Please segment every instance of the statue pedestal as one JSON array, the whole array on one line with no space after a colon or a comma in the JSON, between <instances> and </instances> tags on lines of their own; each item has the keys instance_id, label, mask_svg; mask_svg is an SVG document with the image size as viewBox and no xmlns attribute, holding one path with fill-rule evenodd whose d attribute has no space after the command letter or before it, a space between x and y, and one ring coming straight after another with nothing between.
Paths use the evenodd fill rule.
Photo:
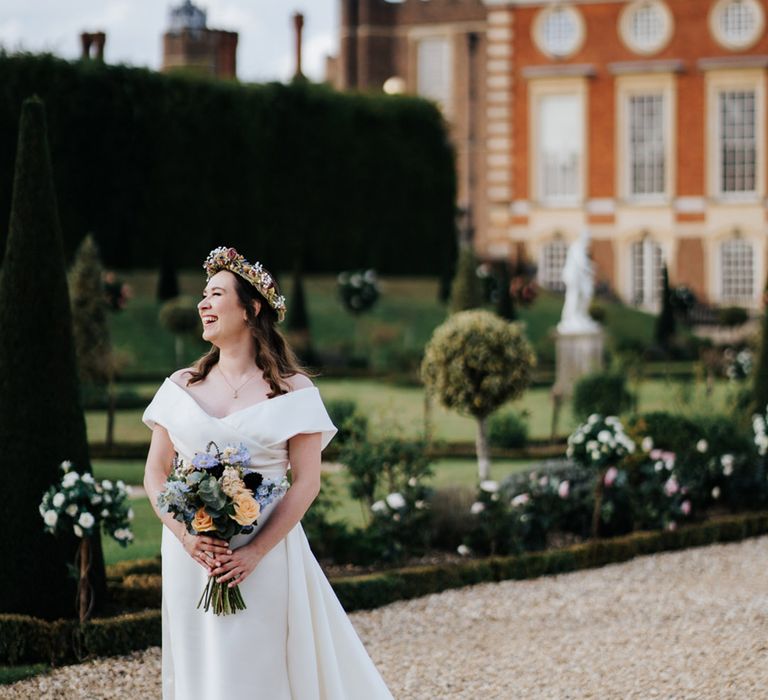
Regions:
<instances>
[{"instance_id":1,"label":"statue pedestal","mask_svg":"<svg viewBox=\"0 0 768 700\"><path fill-rule=\"evenodd\" d=\"M601 370L603 366L604 336L602 330L574 333L563 333L559 331L555 331L556 347L556 379L552 395L564 399L572 394L573 388L578 379L587 374Z\"/></svg>"}]
</instances>

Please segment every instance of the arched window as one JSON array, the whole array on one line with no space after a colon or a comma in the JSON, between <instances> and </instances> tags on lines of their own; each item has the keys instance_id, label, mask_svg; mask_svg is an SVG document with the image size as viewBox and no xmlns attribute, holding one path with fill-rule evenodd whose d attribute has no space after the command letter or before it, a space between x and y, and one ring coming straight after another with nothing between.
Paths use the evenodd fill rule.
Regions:
<instances>
[{"instance_id":1,"label":"arched window","mask_svg":"<svg viewBox=\"0 0 768 700\"><path fill-rule=\"evenodd\" d=\"M721 301L732 303L750 303L754 300L755 286L754 253L753 246L748 242L737 238L723 242L720 247Z\"/></svg>"},{"instance_id":2,"label":"arched window","mask_svg":"<svg viewBox=\"0 0 768 700\"><path fill-rule=\"evenodd\" d=\"M663 283L663 258L661 246L647 236L641 240L634 242L631 247L631 300L634 305L655 309L660 305Z\"/></svg>"},{"instance_id":3,"label":"arched window","mask_svg":"<svg viewBox=\"0 0 768 700\"><path fill-rule=\"evenodd\" d=\"M568 249L568 245L562 239L556 239L542 246L540 254L538 273L538 281L540 286L544 288L556 291L564 291L565 287L562 278L562 273Z\"/></svg>"}]
</instances>

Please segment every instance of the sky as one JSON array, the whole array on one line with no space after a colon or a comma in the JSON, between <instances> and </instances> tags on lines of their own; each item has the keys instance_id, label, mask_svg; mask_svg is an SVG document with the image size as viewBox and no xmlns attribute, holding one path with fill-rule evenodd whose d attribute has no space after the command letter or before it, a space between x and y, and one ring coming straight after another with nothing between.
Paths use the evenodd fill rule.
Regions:
<instances>
[{"instance_id":1,"label":"sky","mask_svg":"<svg viewBox=\"0 0 768 700\"><path fill-rule=\"evenodd\" d=\"M162 61L162 35L168 25L169 7L182 4L182 0L48 0L0 0L0 45L7 51L50 52L67 59L78 59L80 51L79 36L82 31L106 31L105 58L108 63L121 63L159 69ZM304 13L303 73L313 80L324 79L325 54L336 53L338 41L338 0L197 0L194 4L207 12L208 28L238 31L238 77L245 82L286 81L293 75L294 63L292 14L296 11Z\"/></svg>"}]
</instances>

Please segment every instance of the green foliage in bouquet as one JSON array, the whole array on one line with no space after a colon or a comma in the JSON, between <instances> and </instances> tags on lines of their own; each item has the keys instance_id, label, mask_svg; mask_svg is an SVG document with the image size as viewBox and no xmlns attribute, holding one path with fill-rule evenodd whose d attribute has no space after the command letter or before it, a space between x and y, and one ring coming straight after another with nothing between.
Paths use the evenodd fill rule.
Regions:
<instances>
[{"instance_id":1,"label":"green foliage in bouquet","mask_svg":"<svg viewBox=\"0 0 768 700\"><path fill-rule=\"evenodd\" d=\"M20 126L12 206L6 252L0 272L0 443L0 473L12 496L6 499L6 515L17 536L5 538L4 565L0 573L0 612L28 613L44 618L67 617L74 615L75 582L67 576L67 564L73 560L79 544L74 534L56 541L46 535L40 525L38 509L41 494L58 477L57 466L66 457L90 472L85 422L80 401L68 289L48 144L44 106L40 100L31 99L24 102ZM100 542L96 541L92 552L91 577L98 607L103 601L106 587Z\"/></svg>"}]
</instances>

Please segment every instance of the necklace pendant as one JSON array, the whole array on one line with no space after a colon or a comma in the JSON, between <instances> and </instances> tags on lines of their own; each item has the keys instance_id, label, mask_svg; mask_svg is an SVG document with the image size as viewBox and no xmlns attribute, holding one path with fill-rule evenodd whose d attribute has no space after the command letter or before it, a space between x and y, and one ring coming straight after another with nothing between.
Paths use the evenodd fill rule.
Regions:
<instances>
[{"instance_id":1,"label":"necklace pendant","mask_svg":"<svg viewBox=\"0 0 768 700\"><path fill-rule=\"evenodd\" d=\"M233 393L233 398L237 399L238 397L238 393L236 389Z\"/></svg>"}]
</instances>

